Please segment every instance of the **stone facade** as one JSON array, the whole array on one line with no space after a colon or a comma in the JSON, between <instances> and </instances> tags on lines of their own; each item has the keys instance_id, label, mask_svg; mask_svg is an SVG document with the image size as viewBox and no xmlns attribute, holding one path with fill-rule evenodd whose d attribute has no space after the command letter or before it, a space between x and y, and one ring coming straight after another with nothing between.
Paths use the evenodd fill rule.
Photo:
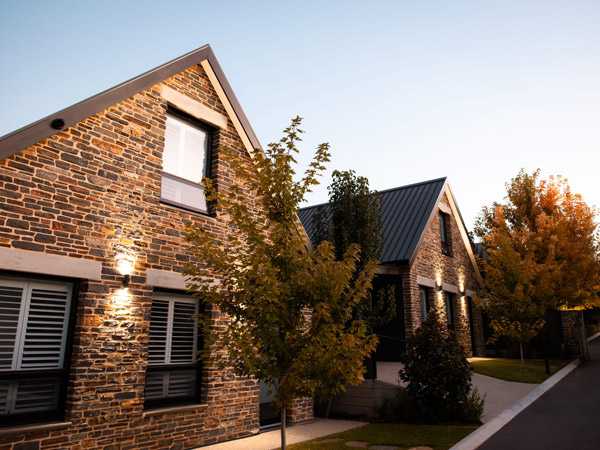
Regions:
<instances>
[{"instance_id":1,"label":"stone facade","mask_svg":"<svg viewBox=\"0 0 600 450\"><path fill-rule=\"evenodd\" d=\"M170 88L210 113L227 119L213 133L212 178L219 190L238 182L230 169L219 157L219 148L224 145L233 150L245 164L252 166L251 157L219 94L202 66L198 64L0 161L0 247L22 251L28 254L60 255L74 261L93 261L101 267L99 279L76 279L76 309L64 423L0 429L0 450L69 448L76 449L187 449L257 433L259 429L258 382L253 379L234 376L229 368L203 367L200 404L149 410L143 408L152 294L157 289L179 287L183 263L190 261L191 253L183 239L183 226L188 221L213 233L215 239L222 239L229 231L218 210L204 216L159 202L167 102L163 95L164 88ZM123 249L135 255L135 264L127 294L122 293L122 276L115 270L115 257ZM290 408L290 423L297 423L312 420L312 401L305 400ZM10 262L4 262L1 275L11 276ZM213 311L215 322L224 319L218 311ZM166 279L149 284L151 270L155 280ZM57 273L49 267L49 274Z\"/></svg>"},{"instance_id":2,"label":"stone facade","mask_svg":"<svg viewBox=\"0 0 600 450\"><path fill-rule=\"evenodd\" d=\"M563 310L560 311L565 351L566 355L571 356L579 357L585 360L589 360L589 351L586 337L585 336L583 315L582 311L574 310Z\"/></svg>"},{"instance_id":3,"label":"stone facade","mask_svg":"<svg viewBox=\"0 0 600 450\"><path fill-rule=\"evenodd\" d=\"M442 317L447 317L444 302L444 291L452 293L455 324L454 329L459 341L471 355L483 356L484 352L483 323L480 309L472 305L472 318L469 318L469 307L467 297L475 295L480 288L476 273L463 239L456 218L452 212L447 193L440 199L441 210L446 216L449 250L448 255L442 253L440 235L440 223L437 209L430 219L414 260L410 267L403 267L403 284L405 323L407 337L421 325L423 308L419 293L420 283L429 289L431 304L436 306ZM473 339L471 339L470 321L473 323ZM473 349L472 340L475 344Z\"/></svg>"}]
</instances>

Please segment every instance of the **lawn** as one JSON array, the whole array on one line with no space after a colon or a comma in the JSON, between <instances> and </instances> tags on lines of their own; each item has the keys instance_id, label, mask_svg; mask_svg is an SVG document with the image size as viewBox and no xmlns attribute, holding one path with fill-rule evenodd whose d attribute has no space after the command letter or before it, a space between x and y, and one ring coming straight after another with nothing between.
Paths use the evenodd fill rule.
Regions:
<instances>
[{"instance_id":1,"label":"lawn","mask_svg":"<svg viewBox=\"0 0 600 450\"><path fill-rule=\"evenodd\" d=\"M494 359L471 361L471 365L473 366L476 373L510 381L529 383L540 383L546 380L550 376L545 373L545 367L544 360L537 359L533 360L525 360L525 369L522 368L520 359L516 359L494 358ZM550 359L550 375L555 373L571 361L567 360L558 360Z\"/></svg>"},{"instance_id":2,"label":"lawn","mask_svg":"<svg viewBox=\"0 0 600 450\"><path fill-rule=\"evenodd\" d=\"M349 450L345 443L352 441L367 442L366 449L376 445L398 446L403 449L407 449L420 446L427 446L437 450L446 450L476 429L472 426L445 426L423 425L393 424L369 424L362 427L306 442L288 446L289 450ZM327 443L322 441L334 440L341 439L341 441Z\"/></svg>"}]
</instances>

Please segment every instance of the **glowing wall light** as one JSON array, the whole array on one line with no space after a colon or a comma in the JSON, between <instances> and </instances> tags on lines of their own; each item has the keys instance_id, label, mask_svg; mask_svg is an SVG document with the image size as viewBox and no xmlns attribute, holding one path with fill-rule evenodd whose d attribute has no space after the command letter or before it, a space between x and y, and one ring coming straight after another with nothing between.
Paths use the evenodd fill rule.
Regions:
<instances>
[{"instance_id":1,"label":"glowing wall light","mask_svg":"<svg viewBox=\"0 0 600 450\"><path fill-rule=\"evenodd\" d=\"M131 274L132 274L135 262L135 258L133 255L122 253L116 255L115 261L115 265L117 270L123 277L122 283L124 288L127 288L129 285Z\"/></svg>"}]
</instances>

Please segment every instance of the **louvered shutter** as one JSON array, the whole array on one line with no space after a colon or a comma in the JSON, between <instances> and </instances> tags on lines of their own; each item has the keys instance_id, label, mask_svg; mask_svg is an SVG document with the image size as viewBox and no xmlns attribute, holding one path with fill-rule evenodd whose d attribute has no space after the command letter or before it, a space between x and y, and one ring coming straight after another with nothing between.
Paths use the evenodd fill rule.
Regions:
<instances>
[{"instance_id":1,"label":"louvered shutter","mask_svg":"<svg viewBox=\"0 0 600 450\"><path fill-rule=\"evenodd\" d=\"M61 387L61 376L52 376L45 378L32 378L27 376L31 371L47 369L60 369L64 367L64 360L72 284L0 278L0 374L7 371L23 373L18 379L0 380L0 414L8 414L52 410L57 408Z\"/></svg>"},{"instance_id":2,"label":"louvered shutter","mask_svg":"<svg viewBox=\"0 0 600 450\"><path fill-rule=\"evenodd\" d=\"M148 361L149 365L161 365L167 363L167 350L168 328L169 306L169 300L152 299L151 320L149 338Z\"/></svg>"},{"instance_id":3,"label":"louvered shutter","mask_svg":"<svg viewBox=\"0 0 600 450\"><path fill-rule=\"evenodd\" d=\"M66 339L70 301L70 293L66 288L52 287L37 283L30 283L28 317L20 365L20 369L43 368L59 368L63 366L64 351Z\"/></svg>"},{"instance_id":4,"label":"louvered shutter","mask_svg":"<svg viewBox=\"0 0 600 450\"><path fill-rule=\"evenodd\" d=\"M196 302L192 303L183 301L173 300L173 307L172 332L170 358L169 364L193 363L196 358L195 352L196 350L196 327L193 317L196 313Z\"/></svg>"},{"instance_id":5,"label":"louvered shutter","mask_svg":"<svg viewBox=\"0 0 600 450\"><path fill-rule=\"evenodd\" d=\"M18 331L22 316L22 309L26 305L23 299L25 287L25 283L0 279L0 371L7 370L16 369L16 363L14 355L18 354L17 341Z\"/></svg>"},{"instance_id":6,"label":"louvered shutter","mask_svg":"<svg viewBox=\"0 0 600 450\"><path fill-rule=\"evenodd\" d=\"M148 372L146 377L145 394L146 400L187 397L195 395L196 378L197 374L195 368L188 370L179 370L177 366L188 367L195 364L197 343L197 328L194 318L198 310L197 302L192 298L174 295L156 294L152 302L148 359L149 369L153 366L173 366L159 371L152 370Z\"/></svg>"}]
</instances>

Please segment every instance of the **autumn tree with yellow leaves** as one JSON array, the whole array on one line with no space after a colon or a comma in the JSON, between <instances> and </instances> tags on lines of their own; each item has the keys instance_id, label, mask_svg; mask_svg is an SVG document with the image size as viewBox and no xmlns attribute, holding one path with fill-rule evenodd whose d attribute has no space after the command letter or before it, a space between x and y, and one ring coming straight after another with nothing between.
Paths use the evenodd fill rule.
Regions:
<instances>
[{"instance_id":1,"label":"autumn tree with yellow leaves","mask_svg":"<svg viewBox=\"0 0 600 450\"><path fill-rule=\"evenodd\" d=\"M490 318L494 333L492 340L503 335L519 342L523 361L522 345L535 337L544 324L544 313L548 308L561 309L581 309L599 305L600 277L599 241L596 210L585 203L580 195L572 192L566 179L559 176L541 180L538 170L528 175L523 169L506 185L507 193L504 203L495 203L490 207L484 207L477 220L475 230L487 254L487 259L483 262L486 286L482 294L482 306Z\"/></svg>"}]
</instances>

